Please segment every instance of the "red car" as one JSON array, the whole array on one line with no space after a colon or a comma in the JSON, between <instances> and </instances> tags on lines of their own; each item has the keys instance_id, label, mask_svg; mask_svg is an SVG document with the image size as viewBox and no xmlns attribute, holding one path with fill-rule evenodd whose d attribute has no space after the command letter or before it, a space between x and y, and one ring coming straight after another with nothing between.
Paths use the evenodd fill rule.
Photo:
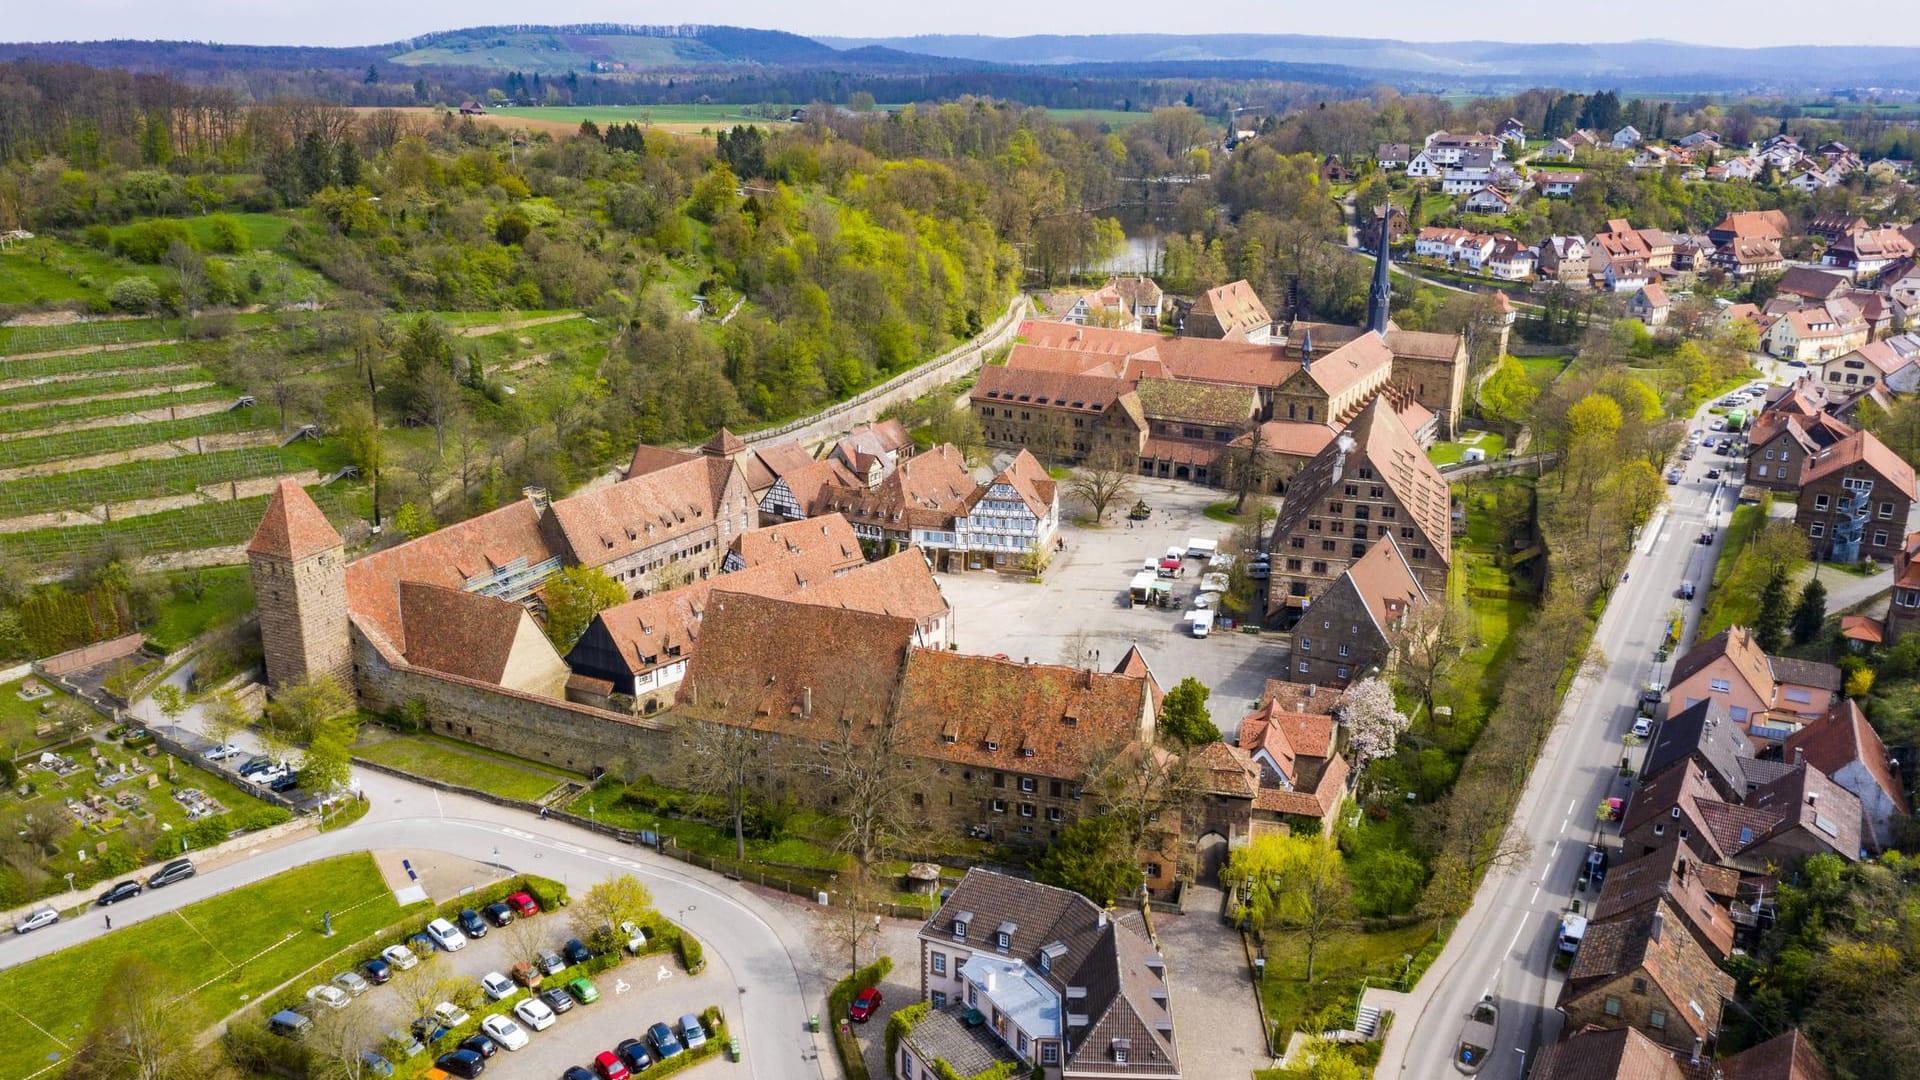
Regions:
<instances>
[{"instance_id":1,"label":"red car","mask_svg":"<svg viewBox=\"0 0 1920 1080\"><path fill-rule=\"evenodd\" d=\"M849 1014L853 1021L864 1022L870 1019L878 1010L882 1002L882 993L876 988L869 987L860 991L850 1005Z\"/></svg>"},{"instance_id":2,"label":"red car","mask_svg":"<svg viewBox=\"0 0 1920 1080\"><path fill-rule=\"evenodd\" d=\"M1606 800L1608 809L1608 821L1620 821L1624 815L1625 800L1617 797L1611 797Z\"/></svg>"},{"instance_id":3,"label":"red car","mask_svg":"<svg viewBox=\"0 0 1920 1080\"><path fill-rule=\"evenodd\" d=\"M626 1065L611 1051L601 1051L594 1060L595 1073L603 1080L629 1080L630 1073Z\"/></svg>"},{"instance_id":4,"label":"red car","mask_svg":"<svg viewBox=\"0 0 1920 1080\"><path fill-rule=\"evenodd\" d=\"M540 910L539 906L527 892L517 892L507 896L506 903L510 905L518 917L524 918L538 914Z\"/></svg>"}]
</instances>

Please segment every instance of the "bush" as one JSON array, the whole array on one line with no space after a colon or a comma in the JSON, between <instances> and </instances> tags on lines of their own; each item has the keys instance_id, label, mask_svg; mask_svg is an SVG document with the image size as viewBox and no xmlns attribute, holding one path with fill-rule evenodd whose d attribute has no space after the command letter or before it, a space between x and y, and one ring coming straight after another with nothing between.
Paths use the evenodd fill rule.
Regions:
<instances>
[{"instance_id":1,"label":"bush","mask_svg":"<svg viewBox=\"0 0 1920 1080\"><path fill-rule=\"evenodd\" d=\"M245 252L250 248L250 240L245 229L236 218L225 214L217 214L210 217L207 222L211 235L210 249L219 252L233 254Z\"/></svg>"},{"instance_id":2,"label":"bush","mask_svg":"<svg viewBox=\"0 0 1920 1080\"><path fill-rule=\"evenodd\" d=\"M178 242L192 249L195 245L190 231L182 221L168 219L157 219L135 223L121 230L112 243L118 253L136 262L151 264L159 263L173 243Z\"/></svg>"},{"instance_id":3,"label":"bush","mask_svg":"<svg viewBox=\"0 0 1920 1080\"><path fill-rule=\"evenodd\" d=\"M158 287L148 278L137 276L129 276L116 281L107 289L107 301L114 309L129 313L140 314L148 313L158 307L161 299Z\"/></svg>"},{"instance_id":4,"label":"bush","mask_svg":"<svg viewBox=\"0 0 1920 1080\"><path fill-rule=\"evenodd\" d=\"M112 244L111 232L105 224L96 223L87 226L83 231L83 240L89 246L104 251L109 249Z\"/></svg>"},{"instance_id":5,"label":"bush","mask_svg":"<svg viewBox=\"0 0 1920 1080\"><path fill-rule=\"evenodd\" d=\"M676 956L683 968L690 974L696 974L704 969L703 947L695 935L682 929L678 934L675 944Z\"/></svg>"}]
</instances>

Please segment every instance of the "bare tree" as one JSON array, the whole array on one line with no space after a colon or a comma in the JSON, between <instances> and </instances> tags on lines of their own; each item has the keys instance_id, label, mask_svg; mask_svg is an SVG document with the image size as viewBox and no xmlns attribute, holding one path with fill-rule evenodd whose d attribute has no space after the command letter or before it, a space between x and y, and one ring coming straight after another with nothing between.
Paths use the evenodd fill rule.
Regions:
<instances>
[{"instance_id":1,"label":"bare tree","mask_svg":"<svg viewBox=\"0 0 1920 1080\"><path fill-rule=\"evenodd\" d=\"M1048 467L1055 467L1072 456L1072 430L1066 417L1049 409L1042 409L1027 429L1026 447Z\"/></svg>"},{"instance_id":2,"label":"bare tree","mask_svg":"<svg viewBox=\"0 0 1920 1080\"><path fill-rule=\"evenodd\" d=\"M852 869L842 873L835 884L832 903L820 913L826 938L836 951L843 950L848 962L847 972L851 974L859 970L863 951L871 961L877 959L882 917L873 910L875 902L885 897L875 877L860 865Z\"/></svg>"},{"instance_id":3,"label":"bare tree","mask_svg":"<svg viewBox=\"0 0 1920 1080\"><path fill-rule=\"evenodd\" d=\"M517 919L496 931L503 939L506 955L505 959L509 967L520 964L535 965L543 946L543 933L532 923Z\"/></svg>"},{"instance_id":4,"label":"bare tree","mask_svg":"<svg viewBox=\"0 0 1920 1080\"><path fill-rule=\"evenodd\" d=\"M1145 852L1161 853L1176 850L1182 816L1197 807L1202 791L1201 778L1191 755L1177 755L1162 747L1133 745L1114 757L1097 765L1083 784L1083 794L1092 801L1094 812L1113 821L1125 840L1130 857Z\"/></svg>"},{"instance_id":5,"label":"bare tree","mask_svg":"<svg viewBox=\"0 0 1920 1080\"><path fill-rule=\"evenodd\" d=\"M101 982L103 992L94 1007L87 1034L66 1074L77 1077L128 1077L137 1080L193 1080L216 1073L214 1063L196 1050L193 1026L181 1023L173 999L182 988L171 985L164 969L144 957L133 955L122 957Z\"/></svg>"},{"instance_id":6,"label":"bare tree","mask_svg":"<svg viewBox=\"0 0 1920 1080\"><path fill-rule=\"evenodd\" d=\"M1126 498L1132 489L1136 466L1133 457L1114 447L1102 446L1089 455L1075 472L1068 485L1069 492L1086 503L1093 513L1095 525L1101 523L1109 506Z\"/></svg>"},{"instance_id":7,"label":"bare tree","mask_svg":"<svg viewBox=\"0 0 1920 1080\"><path fill-rule=\"evenodd\" d=\"M736 857L744 861L744 823L747 806L765 792L767 764L762 761L765 739L749 728L717 722L690 721L682 726L677 735L674 755L677 775L691 790L720 799L726 806L736 844Z\"/></svg>"},{"instance_id":8,"label":"bare tree","mask_svg":"<svg viewBox=\"0 0 1920 1080\"><path fill-rule=\"evenodd\" d=\"M205 301L207 292L207 274L204 260L187 243L177 240L168 246L164 259L165 264L174 271L180 288L182 313L190 316L196 314Z\"/></svg>"},{"instance_id":9,"label":"bare tree","mask_svg":"<svg viewBox=\"0 0 1920 1080\"><path fill-rule=\"evenodd\" d=\"M321 1008L316 1011L305 1042L320 1061L323 1076L331 1080L369 1080L376 1075L363 1058L363 1052L379 1045L384 1039L384 1024L380 1013L368 1004L356 1003L342 1009Z\"/></svg>"},{"instance_id":10,"label":"bare tree","mask_svg":"<svg viewBox=\"0 0 1920 1080\"><path fill-rule=\"evenodd\" d=\"M1263 423L1256 417L1243 426L1243 431L1223 457L1223 465L1226 471L1225 482L1235 494L1235 515L1243 513L1248 498L1255 493L1264 491L1272 473L1272 461L1265 451Z\"/></svg>"},{"instance_id":11,"label":"bare tree","mask_svg":"<svg viewBox=\"0 0 1920 1080\"><path fill-rule=\"evenodd\" d=\"M1471 643L1473 622L1465 607L1443 596L1409 611L1393 629L1389 637L1389 667L1395 681L1420 698L1427 718L1432 719L1438 691L1449 672L1456 666L1463 652Z\"/></svg>"},{"instance_id":12,"label":"bare tree","mask_svg":"<svg viewBox=\"0 0 1920 1080\"><path fill-rule=\"evenodd\" d=\"M441 954L436 951L424 958L412 968L395 972L391 983L395 992L415 1016L431 1016L436 1005L454 1000L461 995L471 981L454 976L441 959Z\"/></svg>"},{"instance_id":13,"label":"bare tree","mask_svg":"<svg viewBox=\"0 0 1920 1080\"><path fill-rule=\"evenodd\" d=\"M482 466L488 447L488 442L470 414L464 408L455 412L448 422L463 497L469 494L477 472Z\"/></svg>"}]
</instances>

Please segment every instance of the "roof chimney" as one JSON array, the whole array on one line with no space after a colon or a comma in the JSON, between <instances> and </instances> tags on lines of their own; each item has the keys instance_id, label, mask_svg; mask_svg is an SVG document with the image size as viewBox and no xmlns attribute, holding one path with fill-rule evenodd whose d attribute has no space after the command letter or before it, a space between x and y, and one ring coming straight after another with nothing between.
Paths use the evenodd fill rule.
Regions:
<instances>
[{"instance_id":1,"label":"roof chimney","mask_svg":"<svg viewBox=\"0 0 1920 1080\"><path fill-rule=\"evenodd\" d=\"M1797 767L1805 764L1805 754L1804 745L1794 747L1794 757L1793 764Z\"/></svg>"},{"instance_id":2,"label":"roof chimney","mask_svg":"<svg viewBox=\"0 0 1920 1080\"><path fill-rule=\"evenodd\" d=\"M813 696L811 686L802 687L802 694L801 711L803 719L810 719L813 711Z\"/></svg>"},{"instance_id":3,"label":"roof chimney","mask_svg":"<svg viewBox=\"0 0 1920 1080\"><path fill-rule=\"evenodd\" d=\"M1108 925L1109 919L1109 913L1107 909L1103 908L1098 911L1098 916L1097 927L1104 928Z\"/></svg>"},{"instance_id":4,"label":"roof chimney","mask_svg":"<svg viewBox=\"0 0 1920 1080\"><path fill-rule=\"evenodd\" d=\"M1819 797L1819 792L1808 793L1806 801L1809 806L1817 806L1817 801Z\"/></svg>"},{"instance_id":5,"label":"roof chimney","mask_svg":"<svg viewBox=\"0 0 1920 1080\"><path fill-rule=\"evenodd\" d=\"M1661 940L1664 928L1664 913L1657 909L1653 915L1650 933L1651 940L1657 943Z\"/></svg>"},{"instance_id":6,"label":"roof chimney","mask_svg":"<svg viewBox=\"0 0 1920 1080\"><path fill-rule=\"evenodd\" d=\"M1697 1065L1701 1062L1701 1057L1704 1041L1701 1037L1696 1036L1693 1040L1693 1044L1690 1059L1690 1064Z\"/></svg>"}]
</instances>

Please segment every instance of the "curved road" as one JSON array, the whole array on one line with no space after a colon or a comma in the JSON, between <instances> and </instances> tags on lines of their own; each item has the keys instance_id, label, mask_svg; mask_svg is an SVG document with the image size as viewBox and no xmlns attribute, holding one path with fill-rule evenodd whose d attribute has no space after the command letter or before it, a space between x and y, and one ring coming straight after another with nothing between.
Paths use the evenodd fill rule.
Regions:
<instances>
[{"instance_id":1,"label":"curved road","mask_svg":"<svg viewBox=\"0 0 1920 1080\"><path fill-rule=\"evenodd\" d=\"M707 988L702 1000L720 1004L735 1021L746 1052L742 1058L754 1080L821 1080L831 1052L824 1039L805 1030L808 1015L825 1010L808 1004L825 993L807 946L812 927L797 925L792 910L770 902L721 877L583 829L366 770L355 770L355 778L371 804L367 816L354 825L266 850L111 909L119 926L127 926L319 859L361 851L436 851L560 880L574 890L624 874L634 874L650 888L658 909L681 922L702 941L710 966L698 979ZM93 911L25 936L7 934L0 944L0 969L19 964L106 933L102 917Z\"/></svg>"}]
</instances>

